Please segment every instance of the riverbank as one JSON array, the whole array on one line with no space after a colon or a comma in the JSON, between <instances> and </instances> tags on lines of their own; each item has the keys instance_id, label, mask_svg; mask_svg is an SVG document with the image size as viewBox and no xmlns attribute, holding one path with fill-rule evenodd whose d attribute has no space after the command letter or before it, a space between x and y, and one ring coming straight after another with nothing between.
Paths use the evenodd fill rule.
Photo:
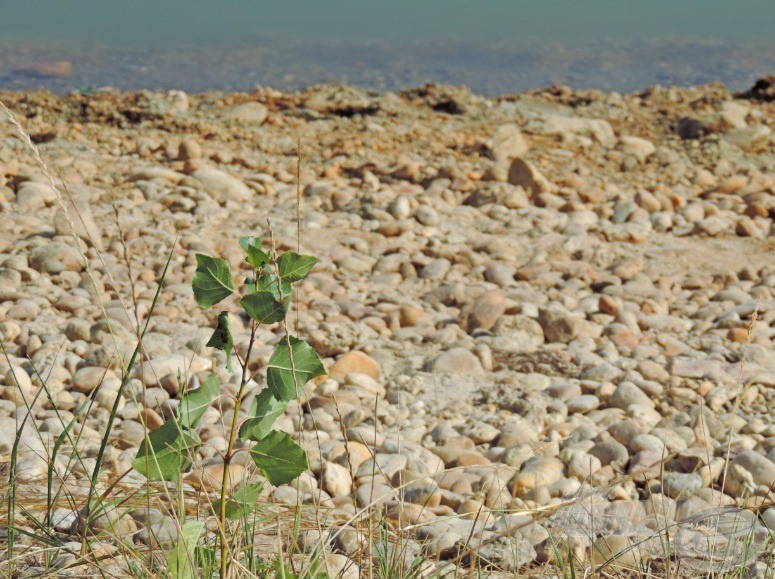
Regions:
<instances>
[{"instance_id":1,"label":"riverbank","mask_svg":"<svg viewBox=\"0 0 775 579\"><path fill-rule=\"evenodd\" d=\"M215 321L196 306L190 286L197 251L224 258L240 271L239 235L267 236L268 217L279 245L318 256L320 263L299 288L293 326L323 356L330 378L307 385L305 399L278 418L275 428L292 433L310 456L310 469L295 485L265 486L261 506L269 514L303 502L314 513L300 538L274 519L260 529L262 558L325 545L333 568L352 578L386 556L375 543L377 511L384 515L394 555L408 566L416 559L426 576L472 567L494 576L535 575L573 568L635 569L643 574L728 572L742 565L761 578L773 562L767 527L775 530L775 363L772 357L775 316L775 151L775 102L735 97L721 84L686 89L655 87L633 95L556 88L491 98L457 87L427 85L398 92L372 92L348 86L316 86L294 93L265 88L251 93L109 92L56 96L46 92L0 92L0 100L16 115L84 220L76 229L95 284L84 267L53 189L9 122L0 123L0 334L9 357L0 361L0 447L10 457L14 434L45 377L47 395L34 402L20 439L17 476L31 512L39 515L51 470L63 490L51 528L53 548L31 541L22 550L28 572L67 567L70 572L96 573L92 559L78 554L86 526L103 568L121 577L155 540L167 546L177 538L180 514L158 489L152 493L153 517L148 512L148 488L130 466L146 433L176 411L180 374L190 387L201 383L214 356L223 385L231 384L222 355L205 346ZM85 481L120 383L121 361L135 345L136 322L146 320L167 253L174 247L173 261L143 342L143 369L120 404L98 489L117 501L124 518L84 518ZM190 517L216 487L230 404L226 397L208 410L194 469L183 477ZM725 526L731 555L708 562L707 536L695 530L713 526L720 508L735 521L737 536ZM280 329L262 331L249 363L258 369L266 364ZM235 343L244 354L250 327L233 315ZM297 146L301 142L301 233L297 240ZM263 479L246 463L235 471L235 485ZM54 447L71 419L79 442ZM19 509L15 523L35 536L42 531ZM87 413L74 417L90 396L95 402Z\"/></svg>"}]
</instances>

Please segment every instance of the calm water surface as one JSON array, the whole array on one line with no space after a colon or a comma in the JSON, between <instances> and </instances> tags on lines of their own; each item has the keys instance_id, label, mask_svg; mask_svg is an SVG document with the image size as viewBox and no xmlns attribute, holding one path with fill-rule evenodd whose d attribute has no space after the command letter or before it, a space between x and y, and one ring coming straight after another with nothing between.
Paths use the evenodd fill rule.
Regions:
<instances>
[{"instance_id":1,"label":"calm water surface","mask_svg":"<svg viewBox=\"0 0 775 579\"><path fill-rule=\"evenodd\" d=\"M513 92L559 83L581 88L632 91L657 83L684 85L721 81L734 89L746 88L760 75L775 73L775 0L650 0L646 2L602 0L295 0L274 1L246 0L0 0L0 89L24 90L41 87L59 92L108 86L124 89L250 90L259 84L292 89L320 82L348 82L366 87L393 90L429 81L468 85L476 91L491 94ZM65 59L73 63L73 73L65 78L33 78L19 71L39 62Z\"/></svg>"}]
</instances>

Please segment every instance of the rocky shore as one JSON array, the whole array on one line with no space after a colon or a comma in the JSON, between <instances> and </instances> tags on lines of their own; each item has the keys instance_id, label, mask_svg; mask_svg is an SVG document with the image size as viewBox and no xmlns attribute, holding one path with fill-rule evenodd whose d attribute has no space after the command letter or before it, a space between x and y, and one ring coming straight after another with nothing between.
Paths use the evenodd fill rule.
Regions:
<instances>
[{"instance_id":1,"label":"rocky shore","mask_svg":"<svg viewBox=\"0 0 775 579\"><path fill-rule=\"evenodd\" d=\"M295 94L266 89L251 94L113 93L61 96L0 92L0 99L23 124L64 191L88 270L55 193L12 125L0 112L0 335L7 354L0 362L0 452L7 463L23 419L17 474L34 512L46 497L46 478L52 469L63 491L54 519L58 539L78 543L89 476L139 323L145 323L168 252L174 248L170 269L143 342L142 361L121 404L99 489L132 497L146 486L130 465L146 433L176 412L181 375L190 388L199 385L215 360L226 391L237 391L222 354L206 347L215 318L197 308L190 285L197 251L228 259L234 272L242 271L239 235L268 236L268 218L279 249L300 247L321 262L299 288L291 326L324 357L330 375L305 386L305 397L279 418L274 428L292 433L310 456L310 470L291 485L264 488L266 503L316 505L324 524L300 535L302 551L325 544L332 576L363 577L370 560L385 556L367 537L365 522L381 512L401 541L383 546L428 577L478 568L490 576L543 576L569 568L636 569L659 577L669 565L693 576L743 567L750 577L769 577L775 525L775 228L775 104L765 90L735 98L721 84L687 89L655 87L630 95L558 88L488 99L462 88L428 85L398 93L374 93L343 86L316 86ZM217 490L234 402L225 396L205 414L198 464L184 478L189 497ZM160 499L152 511L130 502L91 524L93 534L110 526L132 544L171 543L178 533L173 507ZM281 334L271 328L260 331L248 365L260 371ZM94 403L75 424L80 456L66 443L53 463L49 458L66 425L89 399ZM128 573L121 546L108 536L101 541L114 575ZM266 527L264 555L287 549L288 531ZM90 572L64 551L52 559L63 575ZM243 356L250 336L248 321L234 314L230 323ZM706 528L726 537L726 554L709 553ZM247 460L233 472L234 486L259 478ZM35 574L43 567L41 555L28 557L21 573ZM297 218L297 153L301 143L300 224ZM736 522L719 531L719 516ZM17 525L31 525L17 510ZM265 384L259 371L254 392Z\"/></svg>"}]
</instances>

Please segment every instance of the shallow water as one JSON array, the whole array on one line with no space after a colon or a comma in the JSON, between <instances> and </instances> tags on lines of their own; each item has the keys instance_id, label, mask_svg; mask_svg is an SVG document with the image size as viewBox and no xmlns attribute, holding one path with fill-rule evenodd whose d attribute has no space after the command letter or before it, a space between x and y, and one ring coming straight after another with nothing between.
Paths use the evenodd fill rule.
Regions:
<instances>
[{"instance_id":1,"label":"shallow water","mask_svg":"<svg viewBox=\"0 0 775 579\"><path fill-rule=\"evenodd\" d=\"M259 84L292 89L320 82L349 82L367 87L393 90L429 81L468 85L476 91L490 94L514 92L554 84L567 84L579 88L632 91L657 83L686 85L720 81L735 89L746 88L759 76L775 71L775 3L771 0L651 0L645 3L608 0L486 0L394 0L379 2L368 0L296 0L277 1L233 0L132 0L124 3L111 0L1 0L0 9L0 88L21 90L42 87L59 92L107 86L123 89L250 90ZM40 61L65 59L73 62L73 73L65 78L35 78L16 72Z\"/></svg>"}]
</instances>

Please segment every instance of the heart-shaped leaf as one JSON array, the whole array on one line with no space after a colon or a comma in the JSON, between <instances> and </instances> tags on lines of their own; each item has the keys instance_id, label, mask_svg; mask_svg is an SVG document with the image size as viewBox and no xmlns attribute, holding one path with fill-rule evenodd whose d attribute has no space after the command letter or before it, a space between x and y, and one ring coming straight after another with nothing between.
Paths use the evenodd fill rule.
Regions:
<instances>
[{"instance_id":1,"label":"heart-shaped leaf","mask_svg":"<svg viewBox=\"0 0 775 579\"><path fill-rule=\"evenodd\" d=\"M277 300L274 294L269 291L257 291L246 296L239 302L251 318L260 324L271 324L280 321L284 319L290 305L290 293L287 298L281 301Z\"/></svg>"},{"instance_id":2,"label":"heart-shaped leaf","mask_svg":"<svg viewBox=\"0 0 775 579\"><path fill-rule=\"evenodd\" d=\"M192 447L200 442L196 433L182 428L174 419L170 419L160 427L150 432L147 437L141 444L136 458L131 465L150 480L158 481L162 480L169 481L178 480L181 474L188 471L191 466Z\"/></svg>"},{"instance_id":3,"label":"heart-shaped leaf","mask_svg":"<svg viewBox=\"0 0 775 579\"><path fill-rule=\"evenodd\" d=\"M322 362L313 348L306 342L295 337L288 336L286 340L281 340L276 346L267 366L267 386L277 400L289 401L296 398L300 389L311 379L325 374L326 372Z\"/></svg>"},{"instance_id":4,"label":"heart-shaped leaf","mask_svg":"<svg viewBox=\"0 0 775 579\"><path fill-rule=\"evenodd\" d=\"M317 258L307 255L302 255L292 252L286 252L278 258L277 263L279 275L284 281L293 282L303 279L318 262Z\"/></svg>"},{"instance_id":5,"label":"heart-shaped leaf","mask_svg":"<svg viewBox=\"0 0 775 579\"><path fill-rule=\"evenodd\" d=\"M208 308L218 303L233 293L235 288L229 265L226 260L196 253L197 267L192 283L195 298L200 307Z\"/></svg>"},{"instance_id":6,"label":"heart-shaped leaf","mask_svg":"<svg viewBox=\"0 0 775 579\"><path fill-rule=\"evenodd\" d=\"M246 236L239 239L239 243L246 254L246 261L256 269L261 270L270 262L270 256L261 249L262 244L261 239L253 236Z\"/></svg>"},{"instance_id":7,"label":"heart-shaped leaf","mask_svg":"<svg viewBox=\"0 0 775 579\"><path fill-rule=\"evenodd\" d=\"M292 481L307 469L307 458L304 452L291 438L288 434L283 432L273 431L251 448L250 453L255 463L259 467L271 484L276 485L281 485Z\"/></svg>"},{"instance_id":8,"label":"heart-shaped leaf","mask_svg":"<svg viewBox=\"0 0 775 579\"><path fill-rule=\"evenodd\" d=\"M180 424L185 428L190 429L195 428L199 425L199 421L213 401L217 399L220 393L220 385L217 377L214 373L207 377L202 385L198 388L189 392L180 398L178 412Z\"/></svg>"},{"instance_id":9,"label":"heart-shaped leaf","mask_svg":"<svg viewBox=\"0 0 775 579\"><path fill-rule=\"evenodd\" d=\"M285 401L277 400L269 388L262 390L253 400L249 412L249 417L243 423L239 432L240 438L250 440L259 441L268 435L276 419L285 411L287 404Z\"/></svg>"},{"instance_id":10,"label":"heart-shaped leaf","mask_svg":"<svg viewBox=\"0 0 775 579\"><path fill-rule=\"evenodd\" d=\"M258 277L256 292L257 291L268 291L272 293L277 300L287 300L289 303L292 295L292 288L291 283L285 280L278 284L276 275L273 273L267 273Z\"/></svg>"}]
</instances>

